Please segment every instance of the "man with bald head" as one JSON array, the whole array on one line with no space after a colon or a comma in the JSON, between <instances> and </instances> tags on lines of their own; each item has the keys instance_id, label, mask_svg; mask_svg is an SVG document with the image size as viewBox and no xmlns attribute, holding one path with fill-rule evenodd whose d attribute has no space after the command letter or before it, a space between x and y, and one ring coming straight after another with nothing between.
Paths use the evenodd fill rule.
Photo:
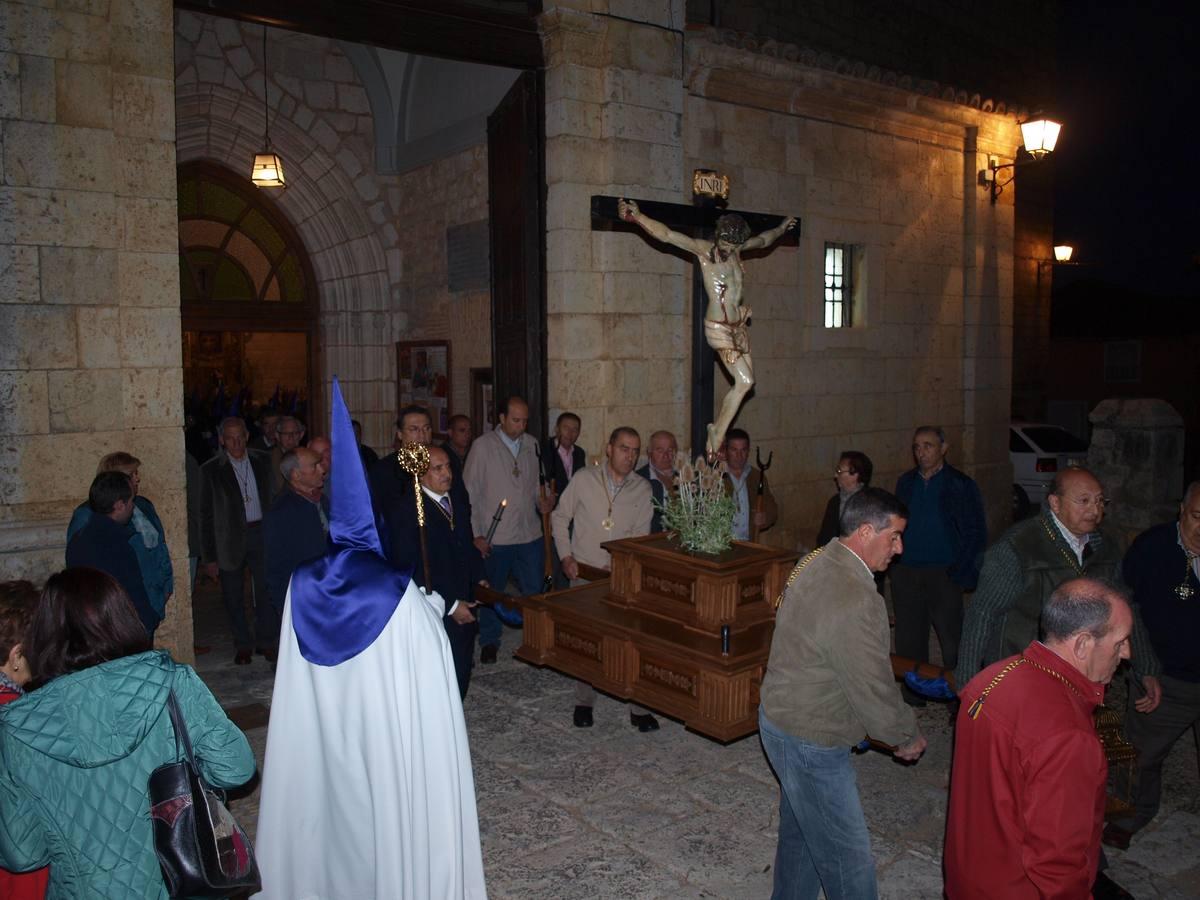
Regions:
<instances>
[{"instance_id":1,"label":"man with bald head","mask_svg":"<svg viewBox=\"0 0 1200 900\"><path fill-rule=\"evenodd\" d=\"M1016 898L1119 896L1105 877L1095 886L1106 802L1107 759L1093 723L1093 712L1122 659L1129 659L1133 614L1122 594L1110 584L1087 578L1068 579L1051 592L1040 614L1042 637L988 668L960 688L961 705L958 713L944 856L946 893L950 900L1010 900Z\"/></svg>"},{"instance_id":2,"label":"man with bald head","mask_svg":"<svg viewBox=\"0 0 1200 900\"><path fill-rule=\"evenodd\" d=\"M294 448L284 455L280 469L286 485L264 517L264 533L267 591L272 606L282 618L288 583L294 570L304 562L323 556L326 552L329 527L329 499L323 494L328 472L326 463L318 451L311 446Z\"/></svg>"},{"instance_id":3,"label":"man with bald head","mask_svg":"<svg viewBox=\"0 0 1200 900\"><path fill-rule=\"evenodd\" d=\"M1037 635L1042 608L1054 590L1065 581L1082 576L1115 580L1121 560L1121 549L1116 540L1100 530L1107 502L1100 482L1089 470L1071 467L1058 473L1051 491L1039 515L1015 524L986 551L974 598L967 604L955 677L956 685L965 685L982 667L1022 651Z\"/></svg>"},{"instance_id":4,"label":"man with bald head","mask_svg":"<svg viewBox=\"0 0 1200 900\"><path fill-rule=\"evenodd\" d=\"M1125 736L1138 751L1138 773L1133 815L1115 823L1105 830L1105 842L1124 849L1132 834L1149 824L1158 813L1162 790L1162 765L1177 739L1200 721L1200 590L1200 481L1190 483L1184 495L1177 520L1152 527L1137 537L1122 562L1122 576L1133 592L1133 604L1146 639L1135 644L1133 688L1130 692L1125 722Z\"/></svg>"}]
</instances>

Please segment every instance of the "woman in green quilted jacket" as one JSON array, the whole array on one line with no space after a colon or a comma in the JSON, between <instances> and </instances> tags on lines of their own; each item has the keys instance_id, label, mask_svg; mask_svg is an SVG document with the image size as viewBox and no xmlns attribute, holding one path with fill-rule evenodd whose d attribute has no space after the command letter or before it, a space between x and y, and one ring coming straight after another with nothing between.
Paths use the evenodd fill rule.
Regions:
<instances>
[{"instance_id":1,"label":"woman in green quilted jacket","mask_svg":"<svg viewBox=\"0 0 1200 900\"><path fill-rule=\"evenodd\" d=\"M146 634L127 596L110 576L92 569L72 568L52 576L46 584L23 648L34 675L30 692L0 709L0 865L16 872L51 866L47 898L167 898L154 849L147 784L151 771L179 758L165 702L172 688L181 706L201 773L215 787L236 787L255 775L255 759L247 741L190 667L176 664L166 652L150 651Z\"/></svg>"}]
</instances>

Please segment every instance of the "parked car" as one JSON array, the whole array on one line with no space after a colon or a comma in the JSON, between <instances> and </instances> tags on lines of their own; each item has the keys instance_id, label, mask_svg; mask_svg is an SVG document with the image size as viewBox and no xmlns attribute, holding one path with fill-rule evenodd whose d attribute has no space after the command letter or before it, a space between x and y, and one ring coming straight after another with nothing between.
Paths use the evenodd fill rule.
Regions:
<instances>
[{"instance_id":1,"label":"parked car","mask_svg":"<svg viewBox=\"0 0 1200 900\"><path fill-rule=\"evenodd\" d=\"M1013 519L1022 518L1036 511L1048 493L1056 473L1068 467L1086 465L1088 443L1057 425L1013 422L1010 426L1010 459L1013 469Z\"/></svg>"}]
</instances>

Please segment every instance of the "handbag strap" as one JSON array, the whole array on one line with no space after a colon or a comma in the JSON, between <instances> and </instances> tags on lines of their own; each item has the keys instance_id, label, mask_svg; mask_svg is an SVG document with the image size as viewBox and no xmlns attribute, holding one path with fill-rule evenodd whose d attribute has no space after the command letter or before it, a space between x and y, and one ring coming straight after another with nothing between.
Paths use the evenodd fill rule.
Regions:
<instances>
[{"instance_id":1,"label":"handbag strap","mask_svg":"<svg viewBox=\"0 0 1200 900\"><path fill-rule=\"evenodd\" d=\"M167 703L167 707L174 730L176 739L177 753L180 743L182 743L187 760L195 770L196 765L188 731L174 691L170 689Z\"/></svg>"}]
</instances>

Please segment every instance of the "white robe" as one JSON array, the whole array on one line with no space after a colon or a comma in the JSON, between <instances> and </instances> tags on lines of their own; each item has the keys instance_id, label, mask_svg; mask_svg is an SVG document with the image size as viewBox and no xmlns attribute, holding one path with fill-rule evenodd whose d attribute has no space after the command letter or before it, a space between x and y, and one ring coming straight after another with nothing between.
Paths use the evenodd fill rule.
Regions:
<instances>
[{"instance_id":1,"label":"white robe","mask_svg":"<svg viewBox=\"0 0 1200 900\"><path fill-rule=\"evenodd\" d=\"M264 891L256 896L273 900L429 900L486 898L473 779L466 730L451 653L441 620L443 601L436 593L427 597L412 580L386 627L371 646L336 667L312 665L301 656L291 618L291 590L287 596L269 725L256 844Z\"/></svg>"}]
</instances>

